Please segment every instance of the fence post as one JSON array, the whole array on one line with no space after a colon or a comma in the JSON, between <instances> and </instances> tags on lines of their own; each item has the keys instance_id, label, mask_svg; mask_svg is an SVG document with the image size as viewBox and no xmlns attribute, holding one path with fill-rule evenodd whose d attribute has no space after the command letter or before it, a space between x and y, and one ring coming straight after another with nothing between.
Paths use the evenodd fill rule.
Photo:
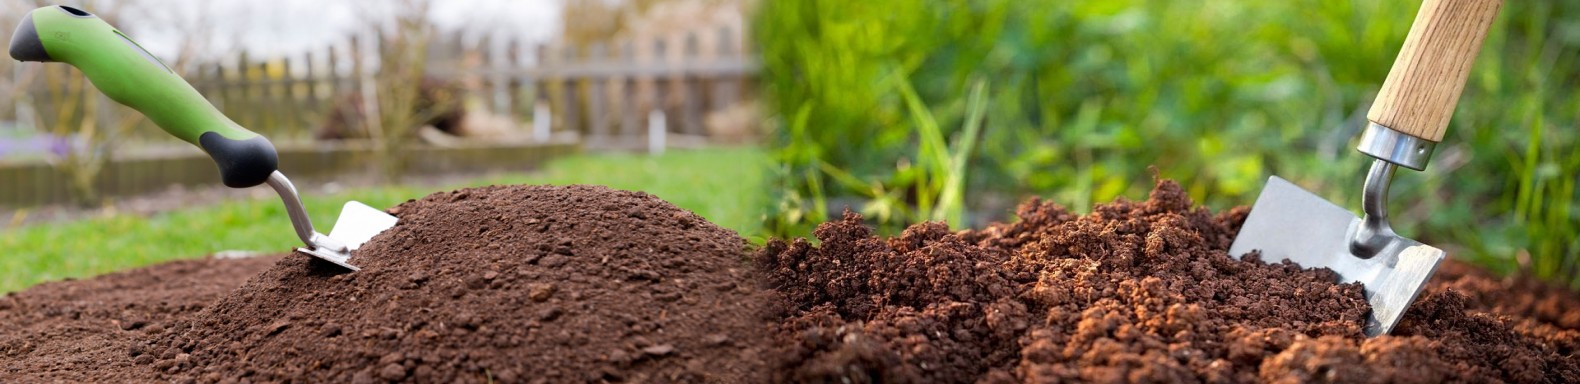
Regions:
<instances>
[{"instance_id":1,"label":"fence post","mask_svg":"<svg viewBox=\"0 0 1580 384\"><path fill-rule=\"evenodd\" d=\"M297 140L304 124L300 110L298 92L298 77L295 73L295 67L302 64L293 65L293 60L289 55L281 59L281 95L279 110L282 115L282 123L280 136L288 140Z\"/></svg>"},{"instance_id":2,"label":"fence post","mask_svg":"<svg viewBox=\"0 0 1580 384\"><path fill-rule=\"evenodd\" d=\"M521 53L519 40L513 38L507 43L506 60L506 64L508 72L505 75L507 80L506 87L506 95L508 99L508 105L503 114L514 121L518 121L520 117L520 111L523 103L522 90L522 82L519 70L523 68L520 57Z\"/></svg>"},{"instance_id":3,"label":"fence post","mask_svg":"<svg viewBox=\"0 0 1580 384\"><path fill-rule=\"evenodd\" d=\"M673 74L673 70L668 64L668 43L661 38L653 39L653 49L650 62L645 64L651 65L657 69L645 80L650 84L651 108L665 110L669 110L671 106L671 87L668 78ZM657 115L669 119L668 113ZM667 120L663 126L668 128ZM649 121L649 127L654 126ZM650 119L654 116L649 114Z\"/></svg>"},{"instance_id":4,"label":"fence post","mask_svg":"<svg viewBox=\"0 0 1580 384\"><path fill-rule=\"evenodd\" d=\"M257 79L249 85L259 88L261 109L262 126L256 128L272 137L276 137L280 135L281 117L278 108L278 91L274 76L270 71L271 66L269 60L261 60L257 65Z\"/></svg>"},{"instance_id":5,"label":"fence post","mask_svg":"<svg viewBox=\"0 0 1580 384\"><path fill-rule=\"evenodd\" d=\"M577 88L578 83L569 72L570 66L567 64L575 62L578 55L578 49L573 45L561 45L562 55L559 67L560 79L562 86L563 102L560 115L565 129L574 132L586 132L582 129L579 103L581 94Z\"/></svg>"},{"instance_id":6,"label":"fence post","mask_svg":"<svg viewBox=\"0 0 1580 384\"><path fill-rule=\"evenodd\" d=\"M551 94L551 82L555 75L552 56L547 46L541 44L536 47L536 59L541 75L532 79L534 98L533 116L535 137L541 140L547 140L548 136L552 131L555 123L553 108L554 99Z\"/></svg>"},{"instance_id":7,"label":"fence post","mask_svg":"<svg viewBox=\"0 0 1580 384\"><path fill-rule=\"evenodd\" d=\"M367 55L357 35L352 35L350 55L353 61L353 73L360 96L362 113L361 118L364 131L371 138L377 139L382 134L381 117L379 113L375 79L373 78L373 74L365 65ZM378 42L374 42L375 50L379 46Z\"/></svg>"},{"instance_id":8,"label":"fence post","mask_svg":"<svg viewBox=\"0 0 1580 384\"><path fill-rule=\"evenodd\" d=\"M604 74L600 73L585 77L583 82L586 89L586 95L589 136L599 138L608 137L607 111L606 104L607 88L606 90L607 79ZM590 48L586 59L582 68L598 67L606 62L605 46L600 43L594 43Z\"/></svg>"},{"instance_id":9,"label":"fence post","mask_svg":"<svg viewBox=\"0 0 1580 384\"><path fill-rule=\"evenodd\" d=\"M616 75L619 86L619 98L621 118L621 128L616 136L638 136L641 131L639 114L641 110L640 104L642 99L639 92L640 86L639 77L630 71L623 74ZM639 67L635 51L635 44L631 41L623 41L621 47L620 68L635 69Z\"/></svg>"},{"instance_id":10,"label":"fence post","mask_svg":"<svg viewBox=\"0 0 1580 384\"><path fill-rule=\"evenodd\" d=\"M238 54L232 75L233 79L226 81L225 86L228 90L229 98L237 101L227 113L240 124L246 127L251 127L256 125L252 114L247 110L251 102L250 90L244 85L248 82L248 67L249 59L245 50Z\"/></svg>"},{"instance_id":11,"label":"fence post","mask_svg":"<svg viewBox=\"0 0 1580 384\"><path fill-rule=\"evenodd\" d=\"M719 72L711 76L711 88L710 95L714 110L724 110L729 108L739 101L739 92L738 79L744 76L744 73L733 73ZM719 37L716 41L715 59L721 62L731 62L744 63L734 41L733 29L726 26L719 29Z\"/></svg>"},{"instance_id":12,"label":"fence post","mask_svg":"<svg viewBox=\"0 0 1580 384\"><path fill-rule=\"evenodd\" d=\"M702 103L700 99L699 88L700 71L695 68L695 64L700 62L700 46L696 34L687 32L685 39L685 44L681 64L674 78L679 89L682 129L685 133L699 135L704 133L700 108Z\"/></svg>"},{"instance_id":13,"label":"fence post","mask_svg":"<svg viewBox=\"0 0 1580 384\"><path fill-rule=\"evenodd\" d=\"M332 105L339 95L341 77L339 75L340 72L338 68L339 64L338 50L333 43L326 50L327 60L325 73L321 75L321 79L325 92L321 101L329 101L318 104L324 106ZM330 112L328 108L320 109L326 113Z\"/></svg>"}]
</instances>

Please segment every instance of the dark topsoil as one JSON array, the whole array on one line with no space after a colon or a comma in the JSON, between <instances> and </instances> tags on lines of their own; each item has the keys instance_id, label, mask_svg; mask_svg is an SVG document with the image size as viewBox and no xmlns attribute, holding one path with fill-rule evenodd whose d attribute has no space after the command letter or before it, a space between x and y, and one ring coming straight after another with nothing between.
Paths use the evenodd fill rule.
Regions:
<instances>
[{"instance_id":1,"label":"dark topsoil","mask_svg":"<svg viewBox=\"0 0 1580 384\"><path fill-rule=\"evenodd\" d=\"M50 283L0 298L0 382L163 381L452 382L678 381L751 382L1279 381L1404 382L1475 381L1580 382L1580 299L1570 292L1527 281L1496 278L1461 264L1447 262L1392 336L1364 340L1359 328L1368 308L1357 285L1334 285L1332 273L1230 258L1224 253L1246 214L1243 208L1216 215L1192 205L1177 185L1164 181L1145 202L1116 201L1082 217L1036 199L1021 206L1019 222L954 233L938 224L916 225L894 238L877 238L852 215L818 228L821 244L773 242L757 252L754 272L736 235L649 195L590 187L494 187L437 194L390 209L402 223L371 241L352 261L365 269L350 275L301 255L258 259L180 261L86 280Z\"/></svg>"},{"instance_id":2,"label":"dark topsoil","mask_svg":"<svg viewBox=\"0 0 1580 384\"><path fill-rule=\"evenodd\" d=\"M1096 207L1091 215L1077 216L1056 205L1033 200L1018 208L1019 222L954 233L937 223L913 226L896 238L875 238L853 213L817 228L818 248L803 240L771 243L758 254L780 296L778 380L800 382L1259 382L1438 382L1449 381L1580 382L1580 332L1574 331L1580 306L1572 294L1524 282L1513 287L1454 264L1445 268L1391 336L1366 340L1360 330L1369 308L1358 285L1333 283L1337 277L1329 270L1302 270L1290 264L1232 260L1226 252L1248 211L1243 208L1216 215L1193 205L1177 184L1163 180L1144 202L1121 201Z\"/></svg>"},{"instance_id":3,"label":"dark topsoil","mask_svg":"<svg viewBox=\"0 0 1580 384\"><path fill-rule=\"evenodd\" d=\"M212 280L207 296L177 301L182 310L154 313L139 327L113 327L105 323L123 319L124 308L140 309L165 299L99 287L106 295L62 296L56 292L79 285L158 285L158 279L135 279L172 273L165 265L77 283L49 284L7 297L0 311L0 322L31 326L0 330L0 381L92 380L235 382L564 382L569 381L748 382L764 380L768 340L765 293L756 288L741 237L648 194L595 187L512 186L471 189L433 195L390 209L401 221L371 240L350 261L364 269L353 273L299 254L285 257L230 292L247 274L233 274ZM79 343L70 333L107 339L103 342ZM201 271L223 261L202 261L184 269ZM178 297L181 287L164 287L158 291ZM58 308L105 307L94 312Z\"/></svg>"}]
</instances>

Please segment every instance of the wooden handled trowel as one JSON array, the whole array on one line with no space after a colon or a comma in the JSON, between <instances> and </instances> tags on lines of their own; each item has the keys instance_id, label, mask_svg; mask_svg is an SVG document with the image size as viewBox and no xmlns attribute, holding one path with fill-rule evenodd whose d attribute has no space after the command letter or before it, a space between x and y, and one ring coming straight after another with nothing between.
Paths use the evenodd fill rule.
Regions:
<instances>
[{"instance_id":1,"label":"wooden handled trowel","mask_svg":"<svg viewBox=\"0 0 1580 384\"><path fill-rule=\"evenodd\" d=\"M1259 250L1264 260L1289 260L1307 268L1328 268L1338 273L1342 282L1361 282L1372 309L1363 331L1368 337L1390 333L1445 256L1445 251L1395 234L1387 221L1386 198L1395 167L1423 170L1436 144L1440 142L1486 33L1503 3L1499 0L1424 0L1403 47L1367 116L1369 122L1356 149L1375 158L1365 179L1362 197L1364 217L1359 219L1350 211L1333 204L1277 176L1271 176L1229 251L1235 258Z\"/></svg>"},{"instance_id":2,"label":"wooden handled trowel","mask_svg":"<svg viewBox=\"0 0 1580 384\"><path fill-rule=\"evenodd\" d=\"M23 17L10 43L9 53L15 60L33 62L62 62L76 67L101 91L113 100L141 112L169 134L199 147L215 161L224 185L235 188L247 188L267 183L280 195L298 237L306 244L299 251L354 270L359 269L349 263L350 253L373 236L395 225L398 218L354 201L347 203L329 236L316 232L293 185L278 168L278 157L274 146L266 138L244 128L225 116L183 79L121 32L89 12L69 6L46 6L32 11Z\"/></svg>"}]
</instances>

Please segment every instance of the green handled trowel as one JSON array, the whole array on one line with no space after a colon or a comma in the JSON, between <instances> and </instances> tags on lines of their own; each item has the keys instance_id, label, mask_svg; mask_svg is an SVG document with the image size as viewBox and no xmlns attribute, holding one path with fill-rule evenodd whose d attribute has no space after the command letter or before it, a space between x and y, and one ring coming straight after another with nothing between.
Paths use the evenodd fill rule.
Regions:
<instances>
[{"instance_id":1,"label":"green handled trowel","mask_svg":"<svg viewBox=\"0 0 1580 384\"><path fill-rule=\"evenodd\" d=\"M1362 198L1364 219L1276 176L1271 177L1230 249L1231 255L1240 256L1257 249L1267 261L1287 259L1308 268L1326 267L1338 273L1344 282L1361 282L1372 311L1363 330L1368 337L1390 333L1445 256L1444 251L1398 235L1388 225L1386 207L1387 191L1396 166L1423 170L1436 143L1440 142L1488 28L1501 7L1501 0L1425 0L1401 50L1367 116L1370 123L1362 135L1358 150L1375 158L1364 183Z\"/></svg>"},{"instance_id":2,"label":"green handled trowel","mask_svg":"<svg viewBox=\"0 0 1580 384\"><path fill-rule=\"evenodd\" d=\"M397 218L355 201L346 204L330 234L326 236L315 231L293 185L277 168L277 151L267 139L236 124L213 106L190 85L124 34L92 14L70 6L48 6L33 10L23 18L10 43L9 52L16 61L61 62L77 67L96 87L113 100L141 112L169 134L200 147L218 166L223 184L233 188L247 188L267 183L280 195L297 234L306 246L297 250L354 270L359 269L348 262L352 252L371 237L395 225Z\"/></svg>"}]
</instances>

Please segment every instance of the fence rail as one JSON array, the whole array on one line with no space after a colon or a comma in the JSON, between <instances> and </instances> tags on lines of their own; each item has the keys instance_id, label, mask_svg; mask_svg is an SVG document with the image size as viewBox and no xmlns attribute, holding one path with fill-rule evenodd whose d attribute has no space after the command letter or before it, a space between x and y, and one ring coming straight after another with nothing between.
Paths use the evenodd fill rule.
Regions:
<instances>
[{"instance_id":1,"label":"fence rail","mask_svg":"<svg viewBox=\"0 0 1580 384\"><path fill-rule=\"evenodd\" d=\"M703 117L750 101L759 66L756 59L744 54L727 39L719 39L714 47L692 46L683 51L665 52L664 42L656 39L640 50L632 43L622 44L621 55L609 56L601 44L581 49L565 46L537 46L531 58L524 55L519 42L494 44L487 40L468 42L456 35L436 40L430 47L427 77L461 87L469 113L486 113L508 118L520 132L530 133L527 122L547 118L548 133L575 132L592 144L638 139L647 135L649 113L659 111L671 133L710 136ZM234 121L278 141L311 141L338 103L348 103L370 86L378 69L374 47L384 40L349 37L342 43L299 54L261 59L243 53L222 62L193 65L183 72L191 84ZM145 121L130 135L140 139L152 139L158 130Z\"/></svg>"},{"instance_id":2,"label":"fence rail","mask_svg":"<svg viewBox=\"0 0 1580 384\"><path fill-rule=\"evenodd\" d=\"M218 172L212 160L198 151L190 150L172 154L145 154L128 157L108 164L93 185L104 196L126 196L159 192L176 185L189 187L220 185ZM408 156L422 161L412 162L413 172L423 174L482 173L501 171L522 171L536 168L554 158L574 153L581 149L573 142L543 143L483 144L449 148L425 147L410 150ZM376 167L372 144L364 142L345 142L336 144L307 146L279 145L280 168L298 182L331 181L340 175L351 174ZM64 175L44 163L0 164L0 179L9 183L0 188L0 207L29 207L72 202L74 193Z\"/></svg>"},{"instance_id":3,"label":"fence rail","mask_svg":"<svg viewBox=\"0 0 1580 384\"><path fill-rule=\"evenodd\" d=\"M539 45L528 55L520 42L465 41L458 35L446 35L429 45L427 76L460 88L468 116L483 114L529 140L512 140L515 146L538 142L560 149L566 136L576 138L575 148L645 148L656 143L672 146L700 145L739 128L709 126L707 115L749 104L759 66L740 44L739 32L724 30L707 46L689 36L682 45L663 40L621 43L615 56L601 43L582 47ZM283 147L300 148L324 145L314 141L336 108L368 94L379 68L375 57L386 39L350 36L335 44L299 54L262 58L243 52L230 59L179 68L187 80L215 106L240 125L264 135ZM98 181L103 196L144 193L172 183L189 184L208 177L212 166L187 162L196 151L170 151L154 147L117 150L117 164L105 165ZM0 179L33 186L27 189L5 188L0 205L21 206L65 202L64 178L42 163L0 164ZM76 99L51 97L45 81L34 81L30 90L31 115L49 119L77 110L65 104L95 97L100 107L94 119L98 125L111 125L136 112L116 106L95 91ZM118 143L168 143L172 140L145 119L114 140ZM161 151L186 160L163 165L159 161ZM521 155L525 164L541 160L535 155ZM457 156L454 151L439 151L430 155ZM497 147L489 158L501 160ZM665 46L683 46L681 50L665 50ZM181 174L202 174L196 179Z\"/></svg>"}]
</instances>

